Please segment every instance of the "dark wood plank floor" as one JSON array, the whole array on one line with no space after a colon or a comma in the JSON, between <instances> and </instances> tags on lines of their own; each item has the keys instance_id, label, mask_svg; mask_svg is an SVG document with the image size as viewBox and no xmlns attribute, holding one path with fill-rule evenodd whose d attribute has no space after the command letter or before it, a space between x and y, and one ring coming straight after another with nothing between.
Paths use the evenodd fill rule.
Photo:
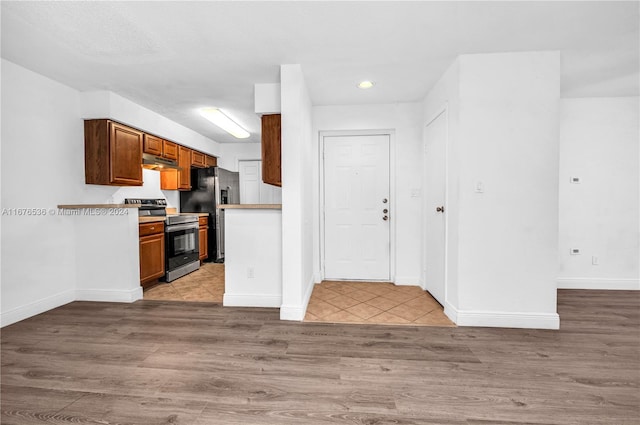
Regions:
<instances>
[{"instance_id":1,"label":"dark wood plank floor","mask_svg":"<svg viewBox=\"0 0 640 425\"><path fill-rule=\"evenodd\" d=\"M560 331L478 328L448 328L279 322L277 310L224 308L212 304L151 301L123 304L76 302L2 329L1 388L1 424L415 424L506 425L511 424L632 425L640 424L640 292L564 290L559 292Z\"/></svg>"}]
</instances>

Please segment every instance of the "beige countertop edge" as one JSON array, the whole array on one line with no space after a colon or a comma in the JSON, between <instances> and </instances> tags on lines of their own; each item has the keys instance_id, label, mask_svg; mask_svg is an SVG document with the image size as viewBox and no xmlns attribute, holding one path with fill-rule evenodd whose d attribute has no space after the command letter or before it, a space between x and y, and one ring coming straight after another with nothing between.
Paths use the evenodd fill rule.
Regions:
<instances>
[{"instance_id":1,"label":"beige countertop edge","mask_svg":"<svg viewBox=\"0 0 640 425\"><path fill-rule=\"evenodd\" d=\"M194 215L200 217L208 217L209 215L209 213L197 213L181 212L183 213L179 213L179 215L184 216L192 216Z\"/></svg>"},{"instance_id":2,"label":"beige countertop edge","mask_svg":"<svg viewBox=\"0 0 640 425\"><path fill-rule=\"evenodd\" d=\"M282 209L282 204L225 204L217 206L220 209Z\"/></svg>"},{"instance_id":3,"label":"beige countertop edge","mask_svg":"<svg viewBox=\"0 0 640 425\"><path fill-rule=\"evenodd\" d=\"M141 205L137 204L67 204L65 205L57 205L57 209L77 209L98 208L102 208L106 209L115 208L137 208Z\"/></svg>"},{"instance_id":4,"label":"beige countertop edge","mask_svg":"<svg viewBox=\"0 0 640 425\"><path fill-rule=\"evenodd\" d=\"M139 223L146 223L163 222L165 221L165 217L159 216L153 216L155 217L149 216L142 216L144 217L139 217Z\"/></svg>"}]
</instances>

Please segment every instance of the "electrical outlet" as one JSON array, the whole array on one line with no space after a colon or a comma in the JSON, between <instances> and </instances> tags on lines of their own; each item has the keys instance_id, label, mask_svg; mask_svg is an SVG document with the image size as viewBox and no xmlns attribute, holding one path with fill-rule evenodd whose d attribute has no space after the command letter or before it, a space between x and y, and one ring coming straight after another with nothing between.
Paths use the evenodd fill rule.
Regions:
<instances>
[{"instance_id":1,"label":"electrical outlet","mask_svg":"<svg viewBox=\"0 0 640 425\"><path fill-rule=\"evenodd\" d=\"M254 268L252 267L248 267L247 270L247 278L254 278Z\"/></svg>"}]
</instances>

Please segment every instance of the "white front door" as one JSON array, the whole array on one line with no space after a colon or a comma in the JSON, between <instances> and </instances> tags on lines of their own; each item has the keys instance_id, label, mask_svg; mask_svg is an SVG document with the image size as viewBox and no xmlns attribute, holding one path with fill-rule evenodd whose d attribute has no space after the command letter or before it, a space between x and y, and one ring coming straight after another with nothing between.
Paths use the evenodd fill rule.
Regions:
<instances>
[{"instance_id":1,"label":"white front door","mask_svg":"<svg viewBox=\"0 0 640 425\"><path fill-rule=\"evenodd\" d=\"M324 136L324 239L325 279L360 280L390 280L390 223L394 216L390 208L390 171L389 167L390 135L359 135L357 136Z\"/></svg>"},{"instance_id":2,"label":"white front door","mask_svg":"<svg viewBox=\"0 0 640 425\"><path fill-rule=\"evenodd\" d=\"M424 215L424 277L425 287L440 304L444 305L445 301L445 220L446 208L445 204L446 184L447 117L446 112L444 112L428 124L425 130L425 146L424 163L425 177L424 186L425 192Z\"/></svg>"}]
</instances>

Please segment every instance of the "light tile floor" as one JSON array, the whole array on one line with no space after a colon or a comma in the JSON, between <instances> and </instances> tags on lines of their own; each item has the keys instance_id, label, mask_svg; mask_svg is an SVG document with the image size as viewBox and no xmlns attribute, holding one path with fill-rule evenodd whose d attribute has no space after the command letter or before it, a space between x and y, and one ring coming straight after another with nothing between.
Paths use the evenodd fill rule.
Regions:
<instances>
[{"instance_id":1,"label":"light tile floor","mask_svg":"<svg viewBox=\"0 0 640 425\"><path fill-rule=\"evenodd\" d=\"M200 269L185 276L168 283L162 282L155 286L144 291L143 299L148 300L194 301L197 302L209 302L222 303L223 299L225 277L224 264L210 263L202 263Z\"/></svg>"},{"instance_id":2,"label":"light tile floor","mask_svg":"<svg viewBox=\"0 0 640 425\"><path fill-rule=\"evenodd\" d=\"M396 286L391 283L369 282L347 282L325 281L314 287L309 303L304 321L311 322L386 324L425 326L456 326L444 314L443 309L437 301L427 292L416 286Z\"/></svg>"}]
</instances>

